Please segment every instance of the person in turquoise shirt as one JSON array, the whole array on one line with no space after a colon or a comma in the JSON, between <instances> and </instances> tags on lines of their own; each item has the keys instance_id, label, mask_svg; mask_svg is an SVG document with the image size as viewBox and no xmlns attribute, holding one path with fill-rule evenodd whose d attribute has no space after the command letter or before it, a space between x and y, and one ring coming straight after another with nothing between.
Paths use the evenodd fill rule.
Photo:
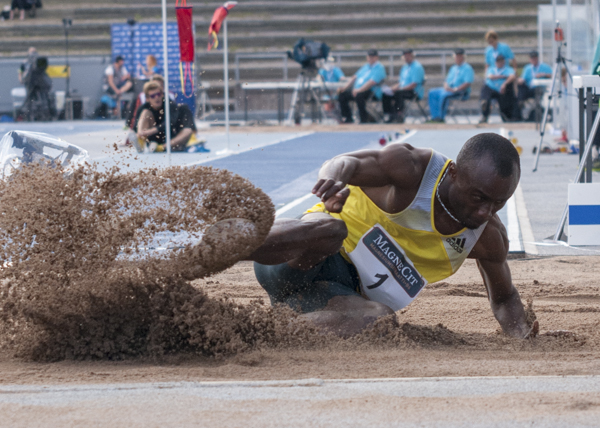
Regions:
<instances>
[{"instance_id":1,"label":"person in turquoise shirt","mask_svg":"<svg viewBox=\"0 0 600 428\"><path fill-rule=\"evenodd\" d=\"M521 113L525 104L528 99L535 98L536 94L536 88L533 83L533 79L548 79L552 77L552 68L548 65L539 61L539 53L535 50L530 52L529 56L530 58L530 64L526 65L521 73L521 77L517 80L518 84L518 102Z\"/></svg>"},{"instance_id":2,"label":"person in turquoise shirt","mask_svg":"<svg viewBox=\"0 0 600 428\"><path fill-rule=\"evenodd\" d=\"M367 63L360 68L348 81L346 85L340 89L339 100L342 119L342 123L353 123L352 112L350 106L350 101L355 101L358 109L361 123L371 123L376 121L366 110L366 102L372 95L377 99L381 99L382 92L381 85L386 77L385 69L379 60L378 53L376 49L370 49L367 53Z\"/></svg>"},{"instance_id":3,"label":"person in turquoise shirt","mask_svg":"<svg viewBox=\"0 0 600 428\"><path fill-rule=\"evenodd\" d=\"M454 98L459 99L468 99L471 91L471 86L474 80L474 72L472 66L465 61L465 51L461 48L457 48L454 52L455 63L450 69L448 73L443 87L434 88L429 91L428 97L431 119L432 121L443 122L446 112L449 100Z\"/></svg>"},{"instance_id":4,"label":"person in turquoise shirt","mask_svg":"<svg viewBox=\"0 0 600 428\"><path fill-rule=\"evenodd\" d=\"M318 71L324 82L338 82L344 78L345 76L343 72L340 68L335 65L335 59L331 56L324 60L323 61L322 65Z\"/></svg>"},{"instance_id":5,"label":"person in turquoise shirt","mask_svg":"<svg viewBox=\"0 0 600 428\"><path fill-rule=\"evenodd\" d=\"M486 74L485 84L481 91L480 100L482 112L482 116L479 123L487 123L490 112L491 102L494 98L498 101L501 115L503 121L512 121L516 119L518 115L516 111L518 107L513 87L513 83L516 79L516 75L514 69L506 64L505 58L501 55L497 55L494 67L488 67Z\"/></svg>"},{"instance_id":6,"label":"person in turquoise shirt","mask_svg":"<svg viewBox=\"0 0 600 428\"><path fill-rule=\"evenodd\" d=\"M424 90L423 86L425 78L424 68L415 58L413 50L409 48L404 50L403 54L405 62L400 71L398 84L392 86L382 97L383 112L390 117L385 121L389 123L395 122L404 123L404 108L406 99L422 99L424 95Z\"/></svg>"},{"instance_id":7,"label":"person in turquoise shirt","mask_svg":"<svg viewBox=\"0 0 600 428\"><path fill-rule=\"evenodd\" d=\"M494 31L488 31L485 36L485 38L488 44L484 52L486 64L486 71L487 73L487 68L495 66L495 60L498 55L502 55L509 63L515 70L517 66L516 60L514 54L511 49L507 44L499 42L499 38L498 34Z\"/></svg>"}]
</instances>

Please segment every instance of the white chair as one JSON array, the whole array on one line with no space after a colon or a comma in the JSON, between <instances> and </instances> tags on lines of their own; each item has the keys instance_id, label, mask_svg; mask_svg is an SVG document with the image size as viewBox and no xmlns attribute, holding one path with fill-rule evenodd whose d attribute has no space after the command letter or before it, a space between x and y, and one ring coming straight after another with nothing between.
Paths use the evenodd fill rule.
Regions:
<instances>
[{"instance_id":1,"label":"white chair","mask_svg":"<svg viewBox=\"0 0 600 428\"><path fill-rule=\"evenodd\" d=\"M22 107L26 98L26 91L25 87L16 87L11 90L11 94L13 110L13 118L16 120L18 114L18 110Z\"/></svg>"}]
</instances>

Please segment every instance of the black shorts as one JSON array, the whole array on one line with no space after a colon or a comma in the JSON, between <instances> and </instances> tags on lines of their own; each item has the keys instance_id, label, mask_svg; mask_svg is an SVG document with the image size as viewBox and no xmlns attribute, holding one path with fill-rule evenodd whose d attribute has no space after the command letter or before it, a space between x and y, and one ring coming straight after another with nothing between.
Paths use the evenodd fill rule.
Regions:
<instances>
[{"instance_id":1,"label":"black shorts","mask_svg":"<svg viewBox=\"0 0 600 428\"><path fill-rule=\"evenodd\" d=\"M292 268L286 263L271 266L254 263L256 277L258 281L268 294L273 305L280 303L286 304L293 309L303 313L312 312L324 308L332 297L339 296L360 296L360 281L355 267L344 259L339 253L329 257L321 263L306 272Z\"/></svg>"}]
</instances>

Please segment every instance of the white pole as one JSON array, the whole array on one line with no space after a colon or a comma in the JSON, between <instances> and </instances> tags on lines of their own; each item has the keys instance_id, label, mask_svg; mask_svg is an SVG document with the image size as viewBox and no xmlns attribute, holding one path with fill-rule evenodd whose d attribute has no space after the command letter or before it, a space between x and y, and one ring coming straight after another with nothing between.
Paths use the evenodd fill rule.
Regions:
<instances>
[{"instance_id":1,"label":"white pole","mask_svg":"<svg viewBox=\"0 0 600 428\"><path fill-rule=\"evenodd\" d=\"M229 122L229 99L228 76L228 46L227 23L226 18L223 23L224 39L224 78L224 91L225 121L226 133L227 147L227 151L230 152Z\"/></svg>"},{"instance_id":2,"label":"white pole","mask_svg":"<svg viewBox=\"0 0 600 428\"><path fill-rule=\"evenodd\" d=\"M166 0L162 0L162 15L163 37L163 58L164 80L165 86L164 90L165 108L165 124L166 142L166 146L168 157L168 165L171 166L171 147L170 142L171 138L170 117L169 100L170 102L169 93L168 54L167 31L167 5Z\"/></svg>"}]
</instances>

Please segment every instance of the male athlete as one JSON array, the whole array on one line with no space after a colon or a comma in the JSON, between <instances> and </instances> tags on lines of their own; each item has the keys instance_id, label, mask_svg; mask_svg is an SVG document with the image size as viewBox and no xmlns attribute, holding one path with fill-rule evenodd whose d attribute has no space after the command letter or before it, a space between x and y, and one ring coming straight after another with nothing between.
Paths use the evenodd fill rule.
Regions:
<instances>
[{"instance_id":1,"label":"male athlete","mask_svg":"<svg viewBox=\"0 0 600 428\"><path fill-rule=\"evenodd\" d=\"M484 133L467 140L455 162L431 149L415 148L408 144L393 144L381 150L367 150L344 154L327 161L321 168L313 193L322 200L299 219L277 219L265 242L249 258L255 261L256 278L268 293L273 304L284 303L303 313L302 317L322 328L342 336L354 335L379 317L391 314L411 303L426 284L444 279L455 273L467 257L476 259L486 288L493 313L505 333L520 338L535 336L538 331L537 321L530 327L518 292L512 282L507 260L508 242L506 231L496 214L516 190L520 176L520 157L510 141L494 133Z\"/></svg>"}]
</instances>

